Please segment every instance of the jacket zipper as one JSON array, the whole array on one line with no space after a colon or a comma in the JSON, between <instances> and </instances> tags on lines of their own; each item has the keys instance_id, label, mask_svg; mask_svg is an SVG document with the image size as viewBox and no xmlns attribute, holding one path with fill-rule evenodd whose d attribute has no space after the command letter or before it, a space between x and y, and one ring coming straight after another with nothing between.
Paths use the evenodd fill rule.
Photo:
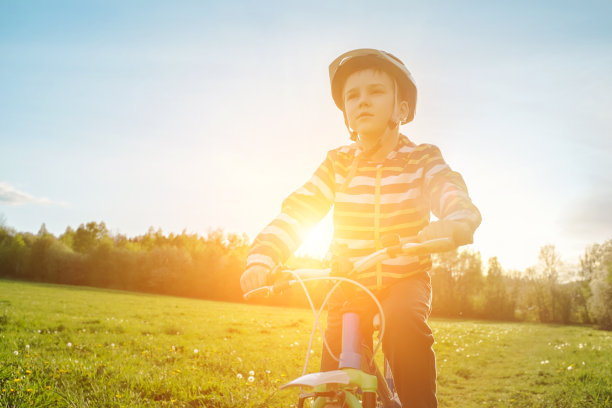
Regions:
<instances>
[{"instance_id":1,"label":"jacket zipper","mask_svg":"<svg viewBox=\"0 0 612 408\"><path fill-rule=\"evenodd\" d=\"M378 164L376 172L375 197L375 205L374 228L374 234L376 250L382 249L380 238L380 196L381 184L382 168L382 164ZM376 286L379 291L382 286L382 266L380 261L376 265L376 272L377 282Z\"/></svg>"}]
</instances>

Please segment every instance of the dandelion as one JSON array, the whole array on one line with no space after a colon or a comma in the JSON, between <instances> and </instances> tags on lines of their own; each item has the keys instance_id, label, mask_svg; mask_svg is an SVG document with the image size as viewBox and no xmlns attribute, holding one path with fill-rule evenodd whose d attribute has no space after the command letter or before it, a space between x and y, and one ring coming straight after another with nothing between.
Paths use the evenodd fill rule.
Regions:
<instances>
[{"instance_id":1,"label":"dandelion","mask_svg":"<svg viewBox=\"0 0 612 408\"><path fill-rule=\"evenodd\" d=\"M253 375L255 374L253 370L251 370L250 372L249 370L249 375L251 376L255 376Z\"/></svg>"},{"instance_id":2,"label":"dandelion","mask_svg":"<svg viewBox=\"0 0 612 408\"><path fill-rule=\"evenodd\" d=\"M34 373L30 370L26 370L26 374L31 374Z\"/></svg>"},{"instance_id":3,"label":"dandelion","mask_svg":"<svg viewBox=\"0 0 612 408\"><path fill-rule=\"evenodd\" d=\"M65 345L69 348L73 347L72 346L72 343L70 342L69 342Z\"/></svg>"},{"instance_id":4,"label":"dandelion","mask_svg":"<svg viewBox=\"0 0 612 408\"><path fill-rule=\"evenodd\" d=\"M252 383L254 380L254 376L249 376L248 378L248 382Z\"/></svg>"},{"instance_id":5,"label":"dandelion","mask_svg":"<svg viewBox=\"0 0 612 408\"><path fill-rule=\"evenodd\" d=\"M13 353L13 354L17 356L19 353L16 349Z\"/></svg>"},{"instance_id":6,"label":"dandelion","mask_svg":"<svg viewBox=\"0 0 612 408\"><path fill-rule=\"evenodd\" d=\"M238 379L242 379L243 377L241 373L238 373L237 376Z\"/></svg>"},{"instance_id":7,"label":"dandelion","mask_svg":"<svg viewBox=\"0 0 612 408\"><path fill-rule=\"evenodd\" d=\"M31 393L35 390L32 390L34 389L28 388L27 387L26 392Z\"/></svg>"},{"instance_id":8,"label":"dandelion","mask_svg":"<svg viewBox=\"0 0 612 408\"><path fill-rule=\"evenodd\" d=\"M16 378L15 377L14 382L17 383L21 382L21 379L20 378Z\"/></svg>"}]
</instances>

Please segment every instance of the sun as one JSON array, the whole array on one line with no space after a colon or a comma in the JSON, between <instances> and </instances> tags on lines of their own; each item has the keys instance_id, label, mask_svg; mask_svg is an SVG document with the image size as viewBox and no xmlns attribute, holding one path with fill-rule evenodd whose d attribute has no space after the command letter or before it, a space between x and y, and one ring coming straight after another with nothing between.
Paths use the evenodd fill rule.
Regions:
<instances>
[{"instance_id":1,"label":"sun","mask_svg":"<svg viewBox=\"0 0 612 408\"><path fill-rule=\"evenodd\" d=\"M295 255L306 255L318 258L323 258L328 251L333 235L333 220L331 212L321 220L321 221L311 232L297 250Z\"/></svg>"}]
</instances>

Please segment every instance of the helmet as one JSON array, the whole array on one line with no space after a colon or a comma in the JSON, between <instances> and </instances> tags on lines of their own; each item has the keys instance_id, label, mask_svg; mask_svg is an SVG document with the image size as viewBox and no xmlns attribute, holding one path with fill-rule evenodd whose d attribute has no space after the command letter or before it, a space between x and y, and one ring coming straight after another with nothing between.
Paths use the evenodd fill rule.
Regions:
<instances>
[{"instance_id":1,"label":"helmet","mask_svg":"<svg viewBox=\"0 0 612 408\"><path fill-rule=\"evenodd\" d=\"M411 108L407 118L402 123L407 123L413 120L416 106L417 90L415 82L412 76L401 60L389 53L380 50L363 48L346 52L335 59L329 66L329 72L332 94L335 103L338 108L344 111L344 104L342 94L345 81L350 74L363 69L372 68L379 68L388 73L391 77L395 79L398 89L398 93L402 99L407 100Z\"/></svg>"}]
</instances>

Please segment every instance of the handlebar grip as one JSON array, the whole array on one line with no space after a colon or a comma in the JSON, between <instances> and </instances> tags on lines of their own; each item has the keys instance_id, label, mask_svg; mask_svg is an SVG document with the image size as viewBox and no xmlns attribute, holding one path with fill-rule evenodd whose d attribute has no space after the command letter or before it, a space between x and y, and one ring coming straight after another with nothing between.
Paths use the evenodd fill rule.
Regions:
<instances>
[{"instance_id":1,"label":"handlebar grip","mask_svg":"<svg viewBox=\"0 0 612 408\"><path fill-rule=\"evenodd\" d=\"M272 285L271 290L272 294L279 294L283 293L284 290L290 287L290 281L287 279L279 279Z\"/></svg>"},{"instance_id":2,"label":"handlebar grip","mask_svg":"<svg viewBox=\"0 0 612 408\"><path fill-rule=\"evenodd\" d=\"M460 246L474 243L473 242L473 237L474 233L470 227L464 224L461 228L456 228L453 233L453 240L456 246Z\"/></svg>"},{"instance_id":3,"label":"handlebar grip","mask_svg":"<svg viewBox=\"0 0 612 408\"><path fill-rule=\"evenodd\" d=\"M439 238L419 243L408 243L403 245L402 249L405 254L428 254L436 252L444 252L449 251L455 248L456 246L453 239L447 238Z\"/></svg>"}]
</instances>

